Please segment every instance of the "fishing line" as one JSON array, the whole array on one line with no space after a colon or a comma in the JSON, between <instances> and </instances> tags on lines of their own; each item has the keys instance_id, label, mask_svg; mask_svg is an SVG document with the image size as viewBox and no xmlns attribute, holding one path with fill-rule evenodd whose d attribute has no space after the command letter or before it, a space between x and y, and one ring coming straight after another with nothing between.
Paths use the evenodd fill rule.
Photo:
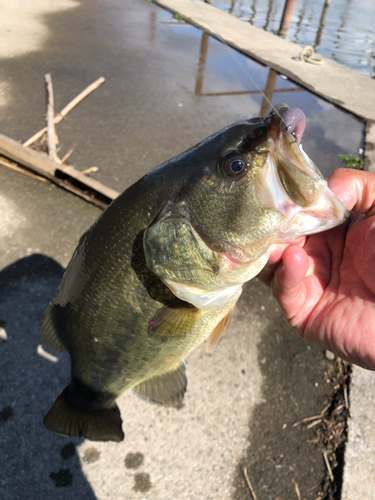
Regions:
<instances>
[{"instance_id":1,"label":"fishing line","mask_svg":"<svg viewBox=\"0 0 375 500\"><path fill-rule=\"evenodd\" d=\"M246 71L240 62L238 58L239 55L237 50L230 46L222 37L214 27L211 20L208 17L206 12L200 6L198 8L199 0L190 0L192 4L199 13L203 17L207 24L210 30L219 41L228 49L235 52L230 56L234 59L241 70L244 74L246 78L250 80L250 81L260 93L270 106L270 107L280 119L283 124L287 127L286 123L280 115L262 90L257 84L255 80L252 78L250 73Z\"/></svg>"}]
</instances>

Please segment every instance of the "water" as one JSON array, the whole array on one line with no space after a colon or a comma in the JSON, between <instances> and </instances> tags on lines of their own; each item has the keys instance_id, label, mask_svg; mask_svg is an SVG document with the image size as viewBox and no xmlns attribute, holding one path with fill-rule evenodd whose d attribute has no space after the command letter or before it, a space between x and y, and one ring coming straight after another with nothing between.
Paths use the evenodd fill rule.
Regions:
<instances>
[{"instance_id":1,"label":"water","mask_svg":"<svg viewBox=\"0 0 375 500\"><path fill-rule=\"evenodd\" d=\"M180 73L175 66L174 81L175 88L183 87L185 94L180 98L184 105L183 109L196 109L195 119L196 127L202 116L208 114L212 117L219 113L223 123L228 123L248 117L262 115L268 112L271 106L284 101L290 106L302 109L306 115L307 123L303 139L303 147L326 177L336 168L345 166L338 158L338 154L356 154L363 145L363 123L359 120L335 107L290 81L195 28L187 24L176 22L169 13L161 12L155 20L156 32L154 42L161 53L168 53L169 59L175 52L184 69L183 81L180 81Z\"/></svg>"},{"instance_id":2,"label":"water","mask_svg":"<svg viewBox=\"0 0 375 500\"><path fill-rule=\"evenodd\" d=\"M297 0L295 6L287 39L302 46L310 45L314 47L316 52L327 58L332 59L370 77L375 79L375 0L332 0L329 6L324 7L326 0ZM213 5L254 26L276 34L279 29L285 0L214 0Z\"/></svg>"}]
</instances>

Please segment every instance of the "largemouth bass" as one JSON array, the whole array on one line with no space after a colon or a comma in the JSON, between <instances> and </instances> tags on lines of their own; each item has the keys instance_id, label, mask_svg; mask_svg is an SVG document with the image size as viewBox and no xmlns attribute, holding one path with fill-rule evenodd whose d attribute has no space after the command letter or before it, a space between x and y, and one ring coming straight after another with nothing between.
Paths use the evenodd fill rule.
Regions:
<instances>
[{"instance_id":1,"label":"largemouth bass","mask_svg":"<svg viewBox=\"0 0 375 500\"><path fill-rule=\"evenodd\" d=\"M45 347L58 350L68 349L71 359L71 380L45 417L44 424L47 429L69 436L78 436L94 440L121 441L124 437L120 413L115 401L120 394L129 389L144 400L169 406L180 406L187 386L184 359L193 349L206 340L208 349L212 350L228 327L232 311L241 293L243 285L259 273L267 261L272 245L336 226L348 217L348 212L328 188L325 180L299 144L303 133L305 117L301 111L280 103L266 116L238 122L216 133L182 154L170 160L142 178L116 199L82 237L67 268L57 293L45 314L41 330L41 339Z\"/></svg>"}]
</instances>

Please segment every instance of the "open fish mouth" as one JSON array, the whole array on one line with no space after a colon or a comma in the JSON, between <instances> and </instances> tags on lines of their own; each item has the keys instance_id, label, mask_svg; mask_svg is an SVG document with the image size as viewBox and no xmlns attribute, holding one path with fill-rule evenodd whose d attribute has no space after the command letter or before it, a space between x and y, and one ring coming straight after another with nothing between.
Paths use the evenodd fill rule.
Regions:
<instances>
[{"instance_id":1,"label":"open fish mouth","mask_svg":"<svg viewBox=\"0 0 375 500\"><path fill-rule=\"evenodd\" d=\"M303 150L301 143L306 121L304 113L299 108L290 108L284 104L278 104L270 115L270 127L268 137L269 156L266 162L260 171L256 187L258 198L270 208L283 214L288 219L288 226L280 230L277 240L286 241L295 239L302 235L306 235L326 230L339 224L349 217L350 213L336 197L328 187L327 182L315 164Z\"/></svg>"},{"instance_id":2,"label":"open fish mouth","mask_svg":"<svg viewBox=\"0 0 375 500\"><path fill-rule=\"evenodd\" d=\"M303 111L297 108L288 108L284 105L278 105L279 109L275 108L275 113L273 117L270 129L270 135L273 139L274 144L274 148L271 147L271 156L270 161L274 162L281 182L284 189L293 202L303 208L310 206L319 198L327 185L322 175L314 163L304 152L302 148L301 141L305 127L306 119Z\"/></svg>"}]
</instances>

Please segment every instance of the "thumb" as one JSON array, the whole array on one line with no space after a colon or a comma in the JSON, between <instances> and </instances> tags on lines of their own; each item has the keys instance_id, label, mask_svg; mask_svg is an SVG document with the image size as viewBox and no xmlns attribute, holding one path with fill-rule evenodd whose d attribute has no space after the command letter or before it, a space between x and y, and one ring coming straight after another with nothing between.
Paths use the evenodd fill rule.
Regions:
<instances>
[{"instance_id":1,"label":"thumb","mask_svg":"<svg viewBox=\"0 0 375 500\"><path fill-rule=\"evenodd\" d=\"M307 291L303 281L309 266L309 261L305 250L297 246L290 246L284 250L282 261L275 271L271 286L274 295L289 321L293 319L305 304Z\"/></svg>"},{"instance_id":2,"label":"thumb","mask_svg":"<svg viewBox=\"0 0 375 500\"><path fill-rule=\"evenodd\" d=\"M358 214L364 214L367 216L375 215L375 173L342 168L334 171L328 179L328 184L330 188L334 193L346 207Z\"/></svg>"}]
</instances>

